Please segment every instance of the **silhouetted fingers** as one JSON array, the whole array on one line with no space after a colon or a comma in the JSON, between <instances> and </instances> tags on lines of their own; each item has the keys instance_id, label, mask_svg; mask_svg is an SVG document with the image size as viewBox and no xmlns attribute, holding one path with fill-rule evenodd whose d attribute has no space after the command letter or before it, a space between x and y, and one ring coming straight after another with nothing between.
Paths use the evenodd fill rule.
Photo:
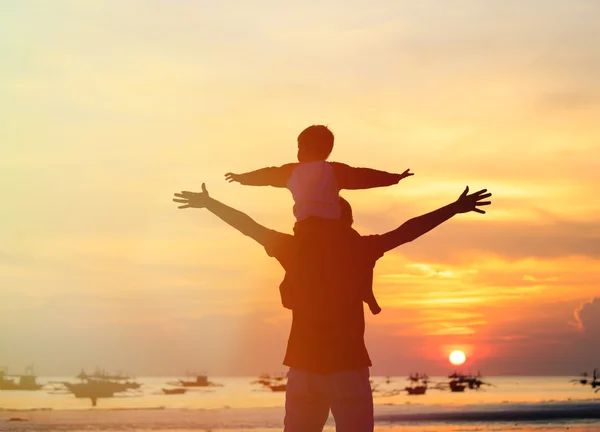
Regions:
<instances>
[{"instance_id":1,"label":"silhouetted fingers","mask_svg":"<svg viewBox=\"0 0 600 432\"><path fill-rule=\"evenodd\" d=\"M190 201L187 199L173 199L174 202L181 203L187 203Z\"/></svg>"},{"instance_id":2,"label":"silhouetted fingers","mask_svg":"<svg viewBox=\"0 0 600 432\"><path fill-rule=\"evenodd\" d=\"M469 188L467 185L465 189L463 192L460 196L460 198L464 197L468 194Z\"/></svg>"},{"instance_id":3,"label":"silhouetted fingers","mask_svg":"<svg viewBox=\"0 0 600 432\"><path fill-rule=\"evenodd\" d=\"M190 208L190 205L188 204L186 205L178 206L178 209L183 209Z\"/></svg>"},{"instance_id":4,"label":"silhouetted fingers","mask_svg":"<svg viewBox=\"0 0 600 432\"><path fill-rule=\"evenodd\" d=\"M476 192L473 192L473 193L469 195L471 196L477 196L483 194L487 192L487 189L483 189Z\"/></svg>"},{"instance_id":5,"label":"silhouetted fingers","mask_svg":"<svg viewBox=\"0 0 600 432\"><path fill-rule=\"evenodd\" d=\"M479 206L490 205L491 203L491 201L485 201L483 202L477 202L476 205Z\"/></svg>"},{"instance_id":6,"label":"silhouetted fingers","mask_svg":"<svg viewBox=\"0 0 600 432\"><path fill-rule=\"evenodd\" d=\"M473 211L474 211L481 214L485 214L486 212L480 209L476 208L474 208Z\"/></svg>"}]
</instances>

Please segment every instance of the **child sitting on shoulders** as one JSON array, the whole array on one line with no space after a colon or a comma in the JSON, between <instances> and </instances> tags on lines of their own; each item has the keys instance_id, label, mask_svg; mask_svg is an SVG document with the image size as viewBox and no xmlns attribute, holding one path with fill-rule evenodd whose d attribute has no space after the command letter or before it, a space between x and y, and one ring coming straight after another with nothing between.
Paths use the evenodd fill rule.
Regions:
<instances>
[{"instance_id":1,"label":"child sitting on shoulders","mask_svg":"<svg viewBox=\"0 0 600 432\"><path fill-rule=\"evenodd\" d=\"M230 182L238 182L243 185L285 187L291 192L294 200L293 212L296 218L294 229L295 234L303 245L310 245L314 239L321 241L325 238L338 239L340 230L348 235L358 235L351 227L339 223L340 213L340 200L339 193L341 189L353 190L374 188L396 184L402 179L413 175L408 169L401 174L395 174L368 168L357 168L340 163L327 161L334 144L334 135L325 125L313 125L303 130L298 137L298 163L291 163L278 167L269 167L241 174L228 173L224 176ZM363 298L374 315L381 311L370 288ZM302 262L306 262L311 248L306 246L297 258ZM320 242L314 242L315 246Z\"/></svg>"}]
</instances>

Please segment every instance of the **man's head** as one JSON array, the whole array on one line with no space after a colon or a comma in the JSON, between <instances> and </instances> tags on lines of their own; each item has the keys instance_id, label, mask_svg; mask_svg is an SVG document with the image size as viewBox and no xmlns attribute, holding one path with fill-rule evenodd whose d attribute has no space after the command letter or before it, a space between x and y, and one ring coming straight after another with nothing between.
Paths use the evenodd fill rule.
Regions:
<instances>
[{"instance_id":1,"label":"man's head","mask_svg":"<svg viewBox=\"0 0 600 432\"><path fill-rule=\"evenodd\" d=\"M344 198L340 197L340 202L339 200L340 208L340 218L341 222L348 225L348 226L352 226L353 222L353 216L352 209L348 201L347 202Z\"/></svg>"},{"instance_id":2,"label":"man's head","mask_svg":"<svg viewBox=\"0 0 600 432\"><path fill-rule=\"evenodd\" d=\"M334 135L325 125L312 125L302 131L298 137L298 158L299 162L310 162L326 160L333 148L334 142Z\"/></svg>"}]
</instances>

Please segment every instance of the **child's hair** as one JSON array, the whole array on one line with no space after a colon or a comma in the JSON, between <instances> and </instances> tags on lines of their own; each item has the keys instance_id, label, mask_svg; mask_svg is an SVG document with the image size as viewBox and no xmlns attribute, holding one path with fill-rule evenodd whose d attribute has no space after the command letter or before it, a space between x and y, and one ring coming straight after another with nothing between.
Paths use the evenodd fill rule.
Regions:
<instances>
[{"instance_id":1,"label":"child's hair","mask_svg":"<svg viewBox=\"0 0 600 432\"><path fill-rule=\"evenodd\" d=\"M299 158L301 162L326 160L333 148L334 142L334 136L327 126L321 125L312 125L303 130L298 137L298 142Z\"/></svg>"}]
</instances>

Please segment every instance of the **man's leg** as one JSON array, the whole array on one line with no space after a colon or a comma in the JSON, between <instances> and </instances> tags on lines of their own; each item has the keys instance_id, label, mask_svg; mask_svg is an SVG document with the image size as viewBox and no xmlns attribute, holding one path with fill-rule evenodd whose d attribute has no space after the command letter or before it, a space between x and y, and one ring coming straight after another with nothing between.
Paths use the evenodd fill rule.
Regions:
<instances>
[{"instance_id":1,"label":"man's leg","mask_svg":"<svg viewBox=\"0 0 600 432\"><path fill-rule=\"evenodd\" d=\"M286 389L285 417L284 422L285 427L283 432L321 432L328 418L330 406L327 398L326 387L326 381L327 377L291 368L287 373L288 379Z\"/></svg>"},{"instance_id":2,"label":"man's leg","mask_svg":"<svg viewBox=\"0 0 600 432\"><path fill-rule=\"evenodd\" d=\"M337 432L373 432L374 426L373 398L369 378L369 371L367 367L363 369L342 371L330 375L331 408L335 423Z\"/></svg>"}]
</instances>

